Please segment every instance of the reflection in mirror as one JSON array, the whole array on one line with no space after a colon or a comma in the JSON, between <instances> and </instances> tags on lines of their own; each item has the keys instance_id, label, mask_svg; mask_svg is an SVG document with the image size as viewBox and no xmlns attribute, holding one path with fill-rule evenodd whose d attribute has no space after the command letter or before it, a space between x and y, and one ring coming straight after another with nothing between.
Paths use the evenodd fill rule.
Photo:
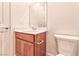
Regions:
<instances>
[{"instance_id":1,"label":"reflection in mirror","mask_svg":"<svg viewBox=\"0 0 79 59\"><path fill-rule=\"evenodd\" d=\"M30 12L29 17L30 21L30 25L34 27L46 27L46 3L42 2L40 3L31 3L29 9L29 14Z\"/></svg>"}]
</instances>

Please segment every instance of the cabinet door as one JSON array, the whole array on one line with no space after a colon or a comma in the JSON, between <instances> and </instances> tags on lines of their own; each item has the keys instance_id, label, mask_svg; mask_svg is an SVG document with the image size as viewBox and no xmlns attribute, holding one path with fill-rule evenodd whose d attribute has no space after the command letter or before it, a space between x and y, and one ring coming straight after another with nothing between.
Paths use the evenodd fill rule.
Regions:
<instances>
[{"instance_id":1,"label":"cabinet door","mask_svg":"<svg viewBox=\"0 0 79 59\"><path fill-rule=\"evenodd\" d=\"M38 56L45 56L46 54L46 33L41 33L35 36L35 43L36 41L35 48L35 55Z\"/></svg>"},{"instance_id":2,"label":"cabinet door","mask_svg":"<svg viewBox=\"0 0 79 59\"><path fill-rule=\"evenodd\" d=\"M41 57L42 56L46 56L46 41L44 41L40 46L41 51L40 52Z\"/></svg>"},{"instance_id":3,"label":"cabinet door","mask_svg":"<svg viewBox=\"0 0 79 59\"><path fill-rule=\"evenodd\" d=\"M19 56L33 56L34 54L33 53L34 51L32 50L34 50L33 45L33 44L19 39L16 39L16 55Z\"/></svg>"},{"instance_id":4,"label":"cabinet door","mask_svg":"<svg viewBox=\"0 0 79 59\"><path fill-rule=\"evenodd\" d=\"M23 42L23 47L22 45L23 49L22 48L23 52L23 55L26 56L33 56L34 54L34 45L31 43L24 41Z\"/></svg>"},{"instance_id":5,"label":"cabinet door","mask_svg":"<svg viewBox=\"0 0 79 59\"><path fill-rule=\"evenodd\" d=\"M35 56L45 56L46 54L46 33L40 33L42 34L38 34L35 38L35 44L36 42L35 47Z\"/></svg>"},{"instance_id":6,"label":"cabinet door","mask_svg":"<svg viewBox=\"0 0 79 59\"><path fill-rule=\"evenodd\" d=\"M23 42L22 44L22 40L18 39L16 39L16 55L18 56L22 56L23 54L22 48L23 50L22 46Z\"/></svg>"},{"instance_id":7,"label":"cabinet door","mask_svg":"<svg viewBox=\"0 0 79 59\"><path fill-rule=\"evenodd\" d=\"M46 47L45 43L41 43L43 44L35 44L35 56L46 56Z\"/></svg>"}]
</instances>

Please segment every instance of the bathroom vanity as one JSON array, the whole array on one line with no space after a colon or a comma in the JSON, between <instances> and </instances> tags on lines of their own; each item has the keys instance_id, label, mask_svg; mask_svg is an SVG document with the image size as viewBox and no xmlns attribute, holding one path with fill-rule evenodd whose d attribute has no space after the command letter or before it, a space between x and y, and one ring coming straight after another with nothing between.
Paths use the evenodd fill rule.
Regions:
<instances>
[{"instance_id":1,"label":"bathroom vanity","mask_svg":"<svg viewBox=\"0 0 79 59\"><path fill-rule=\"evenodd\" d=\"M46 15L46 3L31 3L29 6L29 13L30 11L29 15L30 19L29 20L29 25L31 28L22 29L24 28L19 29L15 29L15 33L16 43L16 55L19 56L45 56L46 54L46 35L47 29L46 28L47 24L46 20L47 22ZM40 27L38 28L36 30L36 27Z\"/></svg>"},{"instance_id":2,"label":"bathroom vanity","mask_svg":"<svg viewBox=\"0 0 79 59\"><path fill-rule=\"evenodd\" d=\"M16 55L19 56L46 56L46 32L48 31L44 28L36 30L26 29L17 29L15 30L16 44Z\"/></svg>"}]
</instances>

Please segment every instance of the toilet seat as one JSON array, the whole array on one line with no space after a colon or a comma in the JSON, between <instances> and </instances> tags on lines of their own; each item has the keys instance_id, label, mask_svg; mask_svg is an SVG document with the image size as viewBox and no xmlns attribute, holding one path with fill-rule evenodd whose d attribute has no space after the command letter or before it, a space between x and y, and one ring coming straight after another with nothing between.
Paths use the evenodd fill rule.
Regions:
<instances>
[{"instance_id":1,"label":"toilet seat","mask_svg":"<svg viewBox=\"0 0 79 59\"><path fill-rule=\"evenodd\" d=\"M65 56L62 54L57 54L59 55L55 55L58 56Z\"/></svg>"}]
</instances>

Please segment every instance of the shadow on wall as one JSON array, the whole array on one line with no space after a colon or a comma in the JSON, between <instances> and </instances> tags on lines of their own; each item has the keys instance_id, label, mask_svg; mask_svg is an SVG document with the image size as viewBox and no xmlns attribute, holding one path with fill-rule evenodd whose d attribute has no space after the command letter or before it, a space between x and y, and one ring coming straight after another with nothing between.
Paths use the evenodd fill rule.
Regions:
<instances>
[{"instance_id":1,"label":"shadow on wall","mask_svg":"<svg viewBox=\"0 0 79 59\"><path fill-rule=\"evenodd\" d=\"M54 36L54 32L53 34L52 31L48 31L47 36L47 55L53 56L58 54L57 46L57 42Z\"/></svg>"}]
</instances>

